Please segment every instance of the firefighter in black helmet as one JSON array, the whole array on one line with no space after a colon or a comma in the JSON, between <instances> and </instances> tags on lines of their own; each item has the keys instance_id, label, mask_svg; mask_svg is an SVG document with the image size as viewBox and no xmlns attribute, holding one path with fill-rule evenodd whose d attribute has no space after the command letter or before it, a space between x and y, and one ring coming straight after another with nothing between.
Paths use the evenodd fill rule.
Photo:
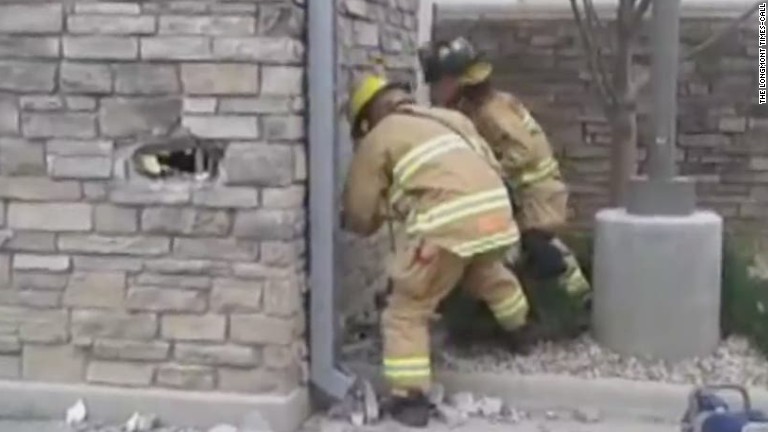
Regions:
<instances>
[{"instance_id":1,"label":"firefighter in black helmet","mask_svg":"<svg viewBox=\"0 0 768 432\"><path fill-rule=\"evenodd\" d=\"M430 85L430 96L434 104L459 110L471 119L480 133L490 145L502 165L504 178L511 187L516 210L516 218L523 234L524 267L538 280L555 280L579 305L586 306L589 301L591 288L574 256L556 234L566 226L568 192L547 136L528 110L515 96L495 89L491 83L493 68L467 39L457 38L450 41L440 41L420 48L419 57L425 80Z\"/></svg>"}]
</instances>

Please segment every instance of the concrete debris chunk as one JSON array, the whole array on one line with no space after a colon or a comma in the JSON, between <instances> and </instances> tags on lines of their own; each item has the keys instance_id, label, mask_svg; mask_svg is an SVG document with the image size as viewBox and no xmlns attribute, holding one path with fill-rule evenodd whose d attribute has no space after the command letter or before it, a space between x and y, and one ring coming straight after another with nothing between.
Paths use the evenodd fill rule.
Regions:
<instances>
[{"instance_id":1,"label":"concrete debris chunk","mask_svg":"<svg viewBox=\"0 0 768 432\"><path fill-rule=\"evenodd\" d=\"M501 418L506 422L514 424L519 423L529 417L526 412L509 406L502 406Z\"/></svg>"},{"instance_id":2,"label":"concrete debris chunk","mask_svg":"<svg viewBox=\"0 0 768 432\"><path fill-rule=\"evenodd\" d=\"M549 420L555 420L559 419L559 416L557 412L553 411L546 411L545 416L546 419Z\"/></svg>"},{"instance_id":3,"label":"concrete debris chunk","mask_svg":"<svg viewBox=\"0 0 768 432\"><path fill-rule=\"evenodd\" d=\"M362 412L355 412L351 414L350 418L350 422L356 427L362 427L365 423L365 414Z\"/></svg>"},{"instance_id":4,"label":"concrete debris chunk","mask_svg":"<svg viewBox=\"0 0 768 432\"><path fill-rule=\"evenodd\" d=\"M469 392L458 392L460 393L453 394L450 398L450 405L454 407L463 413L467 415L474 415L477 411L477 404L475 398L473 394Z\"/></svg>"},{"instance_id":5,"label":"concrete debris chunk","mask_svg":"<svg viewBox=\"0 0 768 432\"><path fill-rule=\"evenodd\" d=\"M446 425L450 429L458 427L466 423L469 417L469 415L454 407L444 404L440 404L436 406L436 416L438 420Z\"/></svg>"},{"instance_id":6,"label":"concrete debris chunk","mask_svg":"<svg viewBox=\"0 0 768 432\"><path fill-rule=\"evenodd\" d=\"M209 429L208 432L239 432L237 427L233 426L229 424L219 424Z\"/></svg>"},{"instance_id":7,"label":"concrete debris chunk","mask_svg":"<svg viewBox=\"0 0 768 432\"><path fill-rule=\"evenodd\" d=\"M66 411L66 416L65 420L67 425L72 426L79 424L85 421L87 417L87 410L83 400L80 398L77 402Z\"/></svg>"},{"instance_id":8,"label":"concrete debris chunk","mask_svg":"<svg viewBox=\"0 0 768 432\"><path fill-rule=\"evenodd\" d=\"M601 411L595 408L583 407L578 409L573 412L573 418L578 421L584 423L597 423L601 421L602 417Z\"/></svg>"},{"instance_id":9,"label":"concrete debris chunk","mask_svg":"<svg viewBox=\"0 0 768 432\"><path fill-rule=\"evenodd\" d=\"M264 417L260 412L256 411L252 411L243 416L240 424L240 428L241 432L270 432L272 431L271 427Z\"/></svg>"},{"instance_id":10,"label":"concrete debris chunk","mask_svg":"<svg viewBox=\"0 0 768 432\"><path fill-rule=\"evenodd\" d=\"M142 414L138 412L134 412L132 416L128 420L125 425L125 432L146 432L150 431L156 427L158 423L158 419L156 415L152 414Z\"/></svg>"},{"instance_id":11,"label":"concrete debris chunk","mask_svg":"<svg viewBox=\"0 0 768 432\"><path fill-rule=\"evenodd\" d=\"M445 388L441 383L436 383L430 388L429 397L429 401L433 404L437 406L443 404L445 400Z\"/></svg>"},{"instance_id":12,"label":"concrete debris chunk","mask_svg":"<svg viewBox=\"0 0 768 432\"><path fill-rule=\"evenodd\" d=\"M500 398L488 397L483 397L476 403L477 409L482 416L490 418L499 417L501 414L503 406L503 402Z\"/></svg>"}]
</instances>

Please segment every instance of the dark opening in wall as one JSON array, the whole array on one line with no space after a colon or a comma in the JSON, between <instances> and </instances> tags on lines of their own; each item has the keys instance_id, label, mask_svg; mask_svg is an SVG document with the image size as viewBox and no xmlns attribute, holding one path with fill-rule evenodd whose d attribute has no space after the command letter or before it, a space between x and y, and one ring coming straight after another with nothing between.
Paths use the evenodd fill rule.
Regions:
<instances>
[{"instance_id":1,"label":"dark opening in wall","mask_svg":"<svg viewBox=\"0 0 768 432\"><path fill-rule=\"evenodd\" d=\"M170 138L163 142L155 142L143 145L136 150L133 155L133 164L137 172L146 177L158 179L163 178L193 178L199 180L213 179L218 176L219 164L224 154L224 144L216 141L205 141L187 137L181 138Z\"/></svg>"}]
</instances>

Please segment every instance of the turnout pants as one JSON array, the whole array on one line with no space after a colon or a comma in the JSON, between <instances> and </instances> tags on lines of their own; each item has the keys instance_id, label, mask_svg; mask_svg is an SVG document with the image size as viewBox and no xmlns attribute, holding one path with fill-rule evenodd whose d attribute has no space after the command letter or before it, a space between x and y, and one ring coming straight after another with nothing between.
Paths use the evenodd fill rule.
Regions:
<instances>
[{"instance_id":1,"label":"turnout pants","mask_svg":"<svg viewBox=\"0 0 768 432\"><path fill-rule=\"evenodd\" d=\"M516 213L516 219L522 231L534 228L554 232L566 223L568 193L564 184L559 177L526 186L516 191L514 197ZM566 267L565 272L558 277L558 283L573 299L585 299L590 295L591 287L583 273L573 253L561 240L554 236L551 243L561 251Z\"/></svg>"},{"instance_id":2,"label":"turnout pants","mask_svg":"<svg viewBox=\"0 0 768 432\"><path fill-rule=\"evenodd\" d=\"M515 275L506 268L503 261L504 249L464 259L446 250L423 242L414 242L396 253L391 271L392 289L381 321L384 344L383 368L385 376L394 395L404 395L412 390L427 392L431 382L431 365L429 347L429 322L440 302L462 281L465 289L487 303L501 325L510 332L525 324L529 309L528 302Z\"/></svg>"}]
</instances>

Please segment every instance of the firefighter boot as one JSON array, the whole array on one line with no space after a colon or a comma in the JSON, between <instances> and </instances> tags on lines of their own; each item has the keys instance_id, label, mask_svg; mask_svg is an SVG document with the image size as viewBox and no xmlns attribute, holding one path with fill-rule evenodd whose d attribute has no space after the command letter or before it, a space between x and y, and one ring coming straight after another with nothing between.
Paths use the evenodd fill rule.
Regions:
<instances>
[{"instance_id":1,"label":"firefighter boot","mask_svg":"<svg viewBox=\"0 0 768 432\"><path fill-rule=\"evenodd\" d=\"M505 340L505 346L507 350L514 354L523 355L528 355L532 351L536 344L545 339L545 330L535 323L528 323L522 327L513 331L507 333Z\"/></svg>"},{"instance_id":2,"label":"firefighter boot","mask_svg":"<svg viewBox=\"0 0 768 432\"><path fill-rule=\"evenodd\" d=\"M417 392L412 392L405 396L393 396L389 403L389 412L394 420L406 426L414 428L425 428L428 424L431 411L431 405L428 399L423 393Z\"/></svg>"}]
</instances>

